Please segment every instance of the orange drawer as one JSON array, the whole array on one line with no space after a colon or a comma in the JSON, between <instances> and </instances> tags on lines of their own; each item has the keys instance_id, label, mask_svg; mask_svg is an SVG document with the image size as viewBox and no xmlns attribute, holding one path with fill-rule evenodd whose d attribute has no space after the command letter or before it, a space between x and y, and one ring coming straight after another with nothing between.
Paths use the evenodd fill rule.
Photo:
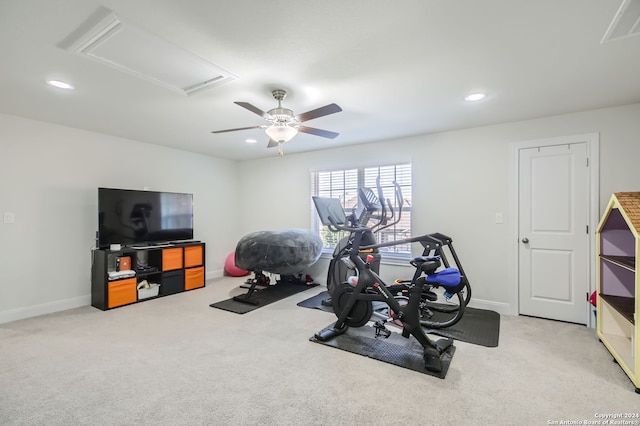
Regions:
<instances>
[{"instance_id":1,"label":"orange drawer","mask_svg":"<svg viewBox=\"0 0 640 426\"><path fill-rule=\"evenodd\" d=\"M189 290L205 286L204 285L204 267L199 267L197 268L185 269L185 290Z\"/></svg>"},{"instance_id":2,"label":"orange drawer","mask_svg":"<svg viewBox=\"0 0 640 426\"><path fill-rule=\"evenodd\" d=\"M179 269L183 268L183 248L170 248L168 249L162 249L162 270L165 271Z\"/></svg>"},{"instance_id":3,"label":"orange drawer","mask_svg":"<svg viewBox=\"0 0 640 426\"><path fill-rule=\"evenodd\" d=\"M137 298L136 277L124 280L112 281L108 283L107 307L112 308L136 302Z\"/></svg>"},{"instance_id":4,"label":"orange drawer","mask_svg":"<svg viewBox=\"0 0 640 426\"><path fill-rule=\"evenodd\" d=\"M203 250L202 246L188 246L184 248L184 263L185 261L184 267L186 268L188 267L199 266L203 264Z\"/></svg>"}]
</instances>

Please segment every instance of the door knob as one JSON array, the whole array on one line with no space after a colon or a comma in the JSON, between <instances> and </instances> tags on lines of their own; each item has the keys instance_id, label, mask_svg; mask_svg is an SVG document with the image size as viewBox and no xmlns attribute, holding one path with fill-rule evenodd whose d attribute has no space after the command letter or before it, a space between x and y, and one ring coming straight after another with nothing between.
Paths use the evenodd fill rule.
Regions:
<instances>
[{"instance_id":1,"label":"door knob","mask_svg":"<svg viewBox=\"0 0 640 426\"><path fill-rule=\"evenodd\" d=\"M526 237L522 239L522 242L526 244L529 243L528 237L527 239Z\"/></svg>"}]
</instances>

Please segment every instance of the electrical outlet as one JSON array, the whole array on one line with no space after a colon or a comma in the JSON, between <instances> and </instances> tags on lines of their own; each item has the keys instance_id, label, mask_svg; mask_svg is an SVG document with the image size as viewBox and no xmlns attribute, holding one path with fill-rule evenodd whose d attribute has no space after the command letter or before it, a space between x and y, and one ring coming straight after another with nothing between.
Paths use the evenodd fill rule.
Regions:
<instances>
[{"instance_id":1,"label":"electrical outlet","mask_svg":"<svg viewBox=\"0 0 640 426\"><path fill-rule=\"evenodd\" d=\"M497 212L495 215L495 223L497 224L501 224L504 222L503 213L501 212Z\"/></svg>"},{"instance_id":2,"label":"electrical outlet","mask_svg":"<svg viewBox=\"0 0 640 426\"><path fill-rule=\"evenodd\" d=\"M11 212L6 212L5 211L3 220L5 224L11 224L15 223L15 213Z\"/></svg>"}]
</instances>

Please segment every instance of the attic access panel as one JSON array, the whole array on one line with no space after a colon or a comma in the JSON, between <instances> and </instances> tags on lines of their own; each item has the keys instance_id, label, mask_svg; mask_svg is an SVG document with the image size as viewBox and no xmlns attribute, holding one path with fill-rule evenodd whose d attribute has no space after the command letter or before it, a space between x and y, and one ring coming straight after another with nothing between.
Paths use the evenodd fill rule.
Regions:
<instances>
[{"instance_id":1,"label":"attic access panel","mask_svg":"<svg viewBox=\"0 0 640 426\"><path fill-rule=\"evenodd\" d=\"M623 0L620 6L601 41L601 44L610 41L621 39L640 34L640 0Z\"/></svg>"},{"instance_id":2,"label":"attic access panel","mask_svg":"<svg viewBox=\"0 0 640 426\"><path fill-rule=\"evenodd\" d=\"M175 45L118 17L111 10L101 8L68 37L60 46L67 50L82 55L176 91L189 95L233 80L237 77L194 54Z\"/></svg>"}]
</instances>

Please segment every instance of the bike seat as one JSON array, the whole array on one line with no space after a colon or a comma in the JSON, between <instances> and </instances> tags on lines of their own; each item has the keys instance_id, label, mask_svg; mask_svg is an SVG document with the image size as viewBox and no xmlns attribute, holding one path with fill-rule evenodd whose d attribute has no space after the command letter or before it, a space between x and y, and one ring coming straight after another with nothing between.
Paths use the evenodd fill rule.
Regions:
<instances>
[{"instance_id":1,"label":"bike seat","mask_svg":"<svg viewBox=\"0 0 640 426\"><path fill-rule=\"evenodd\" d=\"M456 287L460 284L461 280L461 275L458 269L452 268L446 268L441 271L431 274L425 277L426 282L435 283L442 285L444 287Z\"/></svg>"}]
</instances>

